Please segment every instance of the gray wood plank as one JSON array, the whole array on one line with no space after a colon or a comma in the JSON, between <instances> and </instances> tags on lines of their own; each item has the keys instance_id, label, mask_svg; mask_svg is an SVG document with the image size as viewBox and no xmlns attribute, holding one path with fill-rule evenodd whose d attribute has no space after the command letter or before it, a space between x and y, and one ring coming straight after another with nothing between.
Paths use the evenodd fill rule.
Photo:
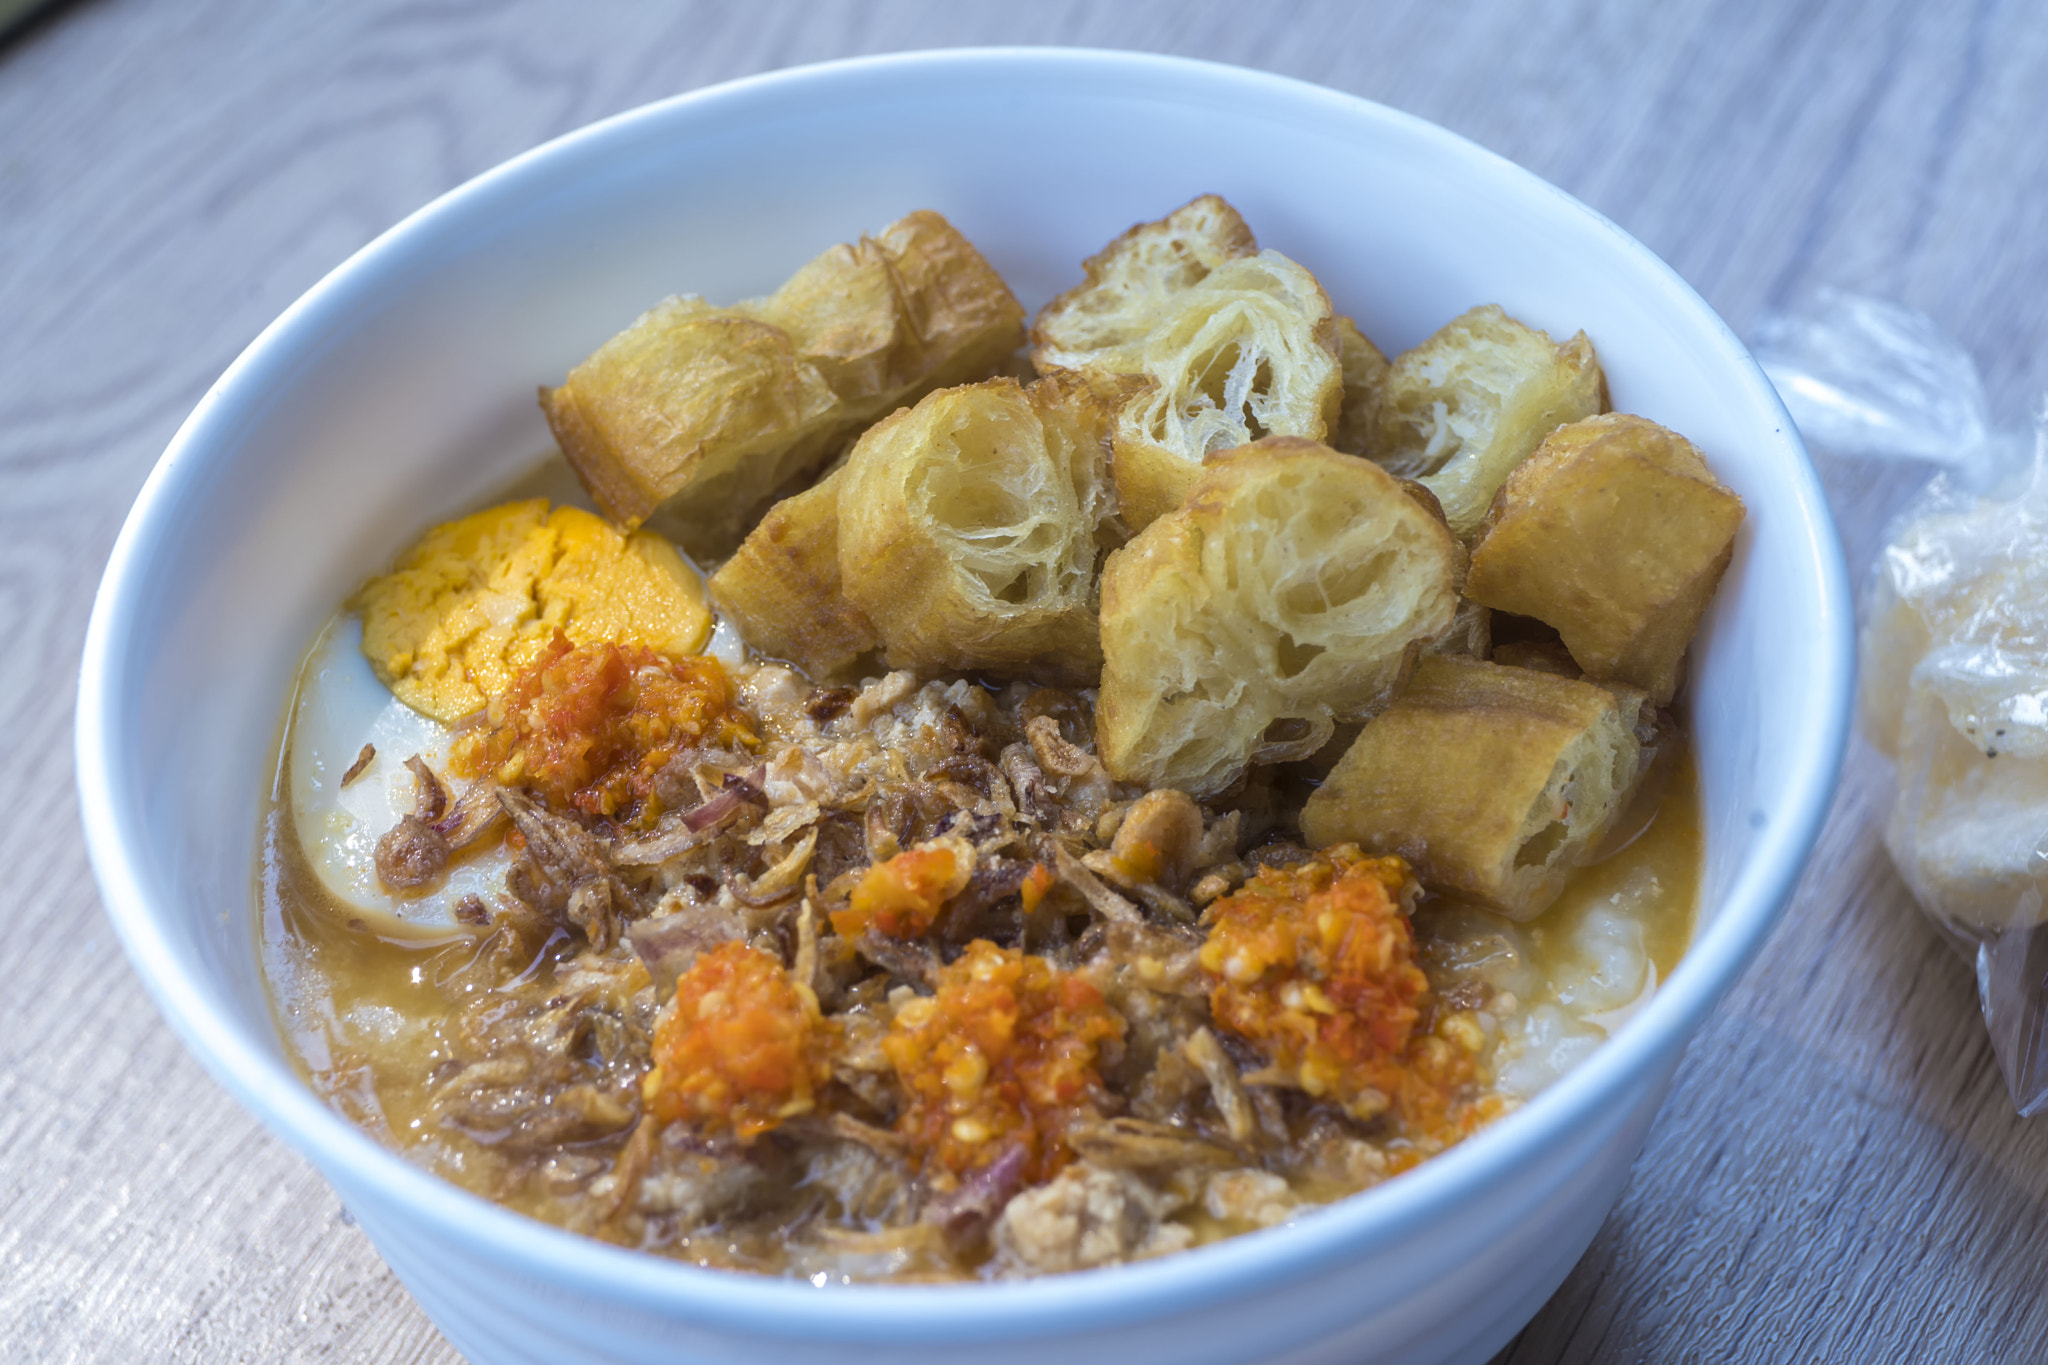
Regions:
<instances>
[{"instance_id":1,"label":"gray wood plank","mask_svg":"<svg viewBox=\"0 0 2048 1365\"><path fill-rule=\"evenodd\" d=\"M455 1359L310 1171L217 1092L169 1035L121 960L99 911L76 831L68 742L75 665L91 591L126 505L181 417L238 350L303 289L373 235L446 188L547 137L651 98L786 64L904 48L1019 41L1125 46L1245 63L1354 91L1434 119L1533 168L1613 217L1672 262L1738 329L1822 283L1859 286L1924 308L1978 354L2000 414L2015 421L2048 380L2048 27L2029 0L1845 0L1520 3L1516 0L998 5L920 0L591 6L552 1L327 6L94 0L40 21L0 51L0 633L0 725L10 757L0 788L0 864L14 869L15 989L0 996L0 1315L10 1357L43 1361L445 1361ZM1917 918L1875 840L1886 774L1861 750L1802 892L1759 963L1694 1045L1623 1200L1573 1277L1502 1358L1513 1362L2027 1357L2048 1330L2032 1278L2048 1247L2048 1138L2011 1114L1974 1014L1969 976ZM1852 554L1863 555L1914 478L1826 466Z\"/></svg>"}]
</instances>

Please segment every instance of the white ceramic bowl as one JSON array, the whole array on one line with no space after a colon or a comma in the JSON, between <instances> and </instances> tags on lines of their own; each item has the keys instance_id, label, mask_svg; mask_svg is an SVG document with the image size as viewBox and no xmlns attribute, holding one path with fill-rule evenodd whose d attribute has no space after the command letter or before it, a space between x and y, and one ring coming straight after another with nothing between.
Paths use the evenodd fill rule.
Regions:
<instances>
[{"instance_id":1,"label":"white ceramic bowl","mask_svg":"<svg viewBox=\"0 0 2048 1365\"><path fill-rule=\"evenodd\" d=\"M1342 94L1244 70L1132 54L1022 50L910 54L781 72L684 96L606 121L517 158L429 205L352 257L270 326L206 395L154 470L120 536L95 605L80 680L76 757L85 828L105 900L134 965L185 1042L231 1092L323 1170L391 1265L454 1344L478 1363L616 1361L1003 1362L1484 1360L1536 1311L1588 1244L1620 1189L1689 1036L1763 940L1792 887L1827 805L1847 726L1851 620L1838 547L1807 459L1771 387L1724 324L1674 273L1614 225L1522 170L1427 123ZM1590 1061L1523 1110L1413 1173L1291 1226L1138 1266L997 1286L831 1288L692 1268L600 1245L507 1212L412 1168L314 1098L288 1064L266 1000L250 906L258 809L295 664L338 598L428 524L470 507L551 443L532 394L669 292L727 299L765 292L816 251L924 206L949 215L1033 307L1077 278L1080 260L1126 227L1211 190L1234 202L1266 243L1308 264L1383 347L1405 348L1466 307L1489 300L1560 336L1584 327L1598 347L1616 405L1683 430L1746 501L1749 520L1695 656L1692 717L1704 787L1707 855L1700 927L1690 952L1656 998Z\"/></svg>"}]
</instances>

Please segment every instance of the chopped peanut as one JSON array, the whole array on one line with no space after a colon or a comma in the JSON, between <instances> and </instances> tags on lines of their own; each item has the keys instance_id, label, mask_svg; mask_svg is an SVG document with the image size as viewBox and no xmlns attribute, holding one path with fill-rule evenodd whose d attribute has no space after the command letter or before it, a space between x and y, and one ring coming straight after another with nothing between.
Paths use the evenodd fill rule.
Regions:
<instances>
[{"instance_id":1,"label":"chopped peanut","mask_svg":"<svg viewBox=\"0 0 2048 1365\"><path fill-rule=\"evenodd\" d=\"M1156 883L1178 892L1184 887L1204 831L1201 812L1191 798L1176 790L1153 790L1132 804L1116 830L1110 851L1116 870L1133 883Z\"/></svg>"}]
</instances>

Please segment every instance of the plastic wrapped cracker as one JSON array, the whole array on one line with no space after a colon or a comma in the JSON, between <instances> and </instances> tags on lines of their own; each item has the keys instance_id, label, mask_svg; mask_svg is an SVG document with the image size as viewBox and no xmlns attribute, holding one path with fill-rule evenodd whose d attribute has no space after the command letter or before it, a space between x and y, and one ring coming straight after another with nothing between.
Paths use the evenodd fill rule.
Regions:
<instances>
[{"instance_id":1,"label":"plastic wrapped cracker","mask_svg":"<svg viewBox=\"0 0 2048 1365\"><path fill-rule=\"evenodd\" d=\"M1990 427L1981 382L1969 357L1917 313L1873 300L1831 292L1805 313L1773 320L1761 332L1757 352L1809 441L1842 456L1931 461L1943 467L1894 523L1871 571L1863 623L1861 717L1866 737L1897 764L1898 793L1885 830L1885 846L1920 907L1975 964L1983 1015L2015 1105L2023 1115L2048 1107L2048 662L2048 407L2043 408L2033 441Z\"/></svg>"}]
</instances>

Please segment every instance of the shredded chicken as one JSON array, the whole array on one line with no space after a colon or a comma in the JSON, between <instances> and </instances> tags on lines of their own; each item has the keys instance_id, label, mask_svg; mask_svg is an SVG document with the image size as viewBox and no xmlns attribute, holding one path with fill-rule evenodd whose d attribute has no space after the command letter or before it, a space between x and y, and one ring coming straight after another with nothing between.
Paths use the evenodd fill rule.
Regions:
<instances>
[{"instance_id":1,"label":"shredded chicken","mask_svg":"<svg viewBox=\"0 0 2048 1365\"><path fill-rule=\"evenodd\" d=\"M999 1264L1009 1273L1042 1273L1072 1271L1159 1255L1190 1245L1194 1233L1185 1225L1163 1221L1183 1202L1132 1173L1081 1165L1010 1200L997 1222L993 1236Z\"/></svg>"}]
</instances>

